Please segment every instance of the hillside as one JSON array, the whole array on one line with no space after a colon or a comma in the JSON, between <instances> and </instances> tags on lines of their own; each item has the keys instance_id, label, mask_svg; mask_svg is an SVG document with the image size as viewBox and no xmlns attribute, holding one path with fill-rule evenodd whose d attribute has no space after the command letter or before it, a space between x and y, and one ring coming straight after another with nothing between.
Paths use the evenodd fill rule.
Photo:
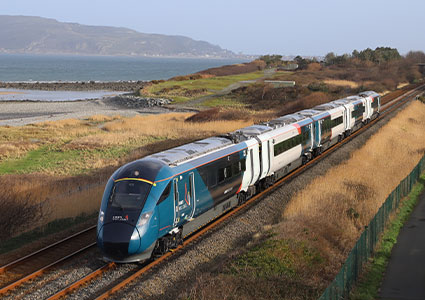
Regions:
<instances>
[{"instance_id":1,"label":"hillside","mask_svg":"<svg viewBox=\"0 0 425 300\"><path fill-rule=\"evenodd\" d=\"M61 54L98 55L119 55L152 56L197 57L235 57L234 53L204 41L196 41L188 37L141 33L127 28L99 26L90 26L73 23L58 22L57 20L30 16L10 16L0 15L0 53Z\"/></svg>"}]
</instances>

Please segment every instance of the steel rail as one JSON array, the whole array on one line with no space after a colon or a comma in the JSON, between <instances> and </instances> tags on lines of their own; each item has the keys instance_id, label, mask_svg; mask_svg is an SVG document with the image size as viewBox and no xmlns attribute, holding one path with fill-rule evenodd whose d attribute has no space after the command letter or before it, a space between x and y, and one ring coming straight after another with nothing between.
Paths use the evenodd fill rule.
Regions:
<instances>
[{"instance_id":1,"label":"steel rail","mask_svg":"<svg viewBox=\"0 0 425 300\"><path fill-rule=\"evenodd\" d=\"M425 87L425 85L421 86L409 91L389 102L385 106L385 111L378 117L343 140L329 148L325 151L302 166L296 169L282 178L270 187L249 199L241 205L234 208L227 213L220 216L184 240L183 245L180 245L171 252L166 253L157 259L146 265L136 272L120 282L96 298L96 300L106 299L124 287L132 281L167 259L174 254L203 235L210 230L223 222L243 209L254 203L258 200L267 195L279 187L284 183L303 172L309 167L330 154L363 132L408 101L414 93Z\"/></svg>"},{"instance_id":2,"label":"steel rail","mask_svg":"<svg viewBox=\"0 0 425 300\"><path fill-rule=\"evenodd\" d=\"M63 257L56 261L48 265L43 267L36 271L14 282L9 284L6 286L1 288L0 291L0 295L4 294L22 284L23 283L28 281L36 277L41 275L47 271L51 268L77 255L95 246L96 244L97 243L92 243L88 245L64 257Z\"/></svg>"},{"instance_id":3,"label":"steel rail","mask_svg":"<svg viewBox=\"0 0 425 300\"><path fill-rule=\"evenodd\" d=\"M76 289L95 278L96 277L113 268L117 265L111 261L110 263L106 264L105 265L90 273L84 277L74 282L74 283L58 292L46 299L48 300L52 300L59 299L69 293Z\"/></svg>"},{"instance_id":4,"label":"steel rail","mask_svg":"<svg viewBox=\"0 0 425 300\"><path fill-rule=\"evenodd\" d=\"M25 256L15 260L7 264L0 267L0 274L12 268L28 259L40 254L45 251L64 243L76 237L84 234L96 228L96 225L94 225L76 233L68 237L58 241L50 245L36 251Z\"/></svg>"}]
</instances>

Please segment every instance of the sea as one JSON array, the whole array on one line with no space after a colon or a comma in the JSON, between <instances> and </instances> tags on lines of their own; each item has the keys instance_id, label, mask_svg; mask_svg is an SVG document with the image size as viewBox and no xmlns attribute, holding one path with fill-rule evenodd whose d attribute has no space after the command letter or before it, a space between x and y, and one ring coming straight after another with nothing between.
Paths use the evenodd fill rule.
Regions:
<instances>
[{"instance_id":1,"label":"sea","mask_svg":"<svg viewBox=\"0 0 425 300\"><path fill-rule=\"evenodd\" d=\"M210 68L231 64L239 63L249 61L241 59L219 59L197 58L174 58L152 57L126 57L104 56L40 55L16 54L0 54L0 81L7 82L14 82L41 81L45 82L56 81L146 81L154 80L167 79L179 75L183 75L193 73Z\"/></svg>"}]
</instances>

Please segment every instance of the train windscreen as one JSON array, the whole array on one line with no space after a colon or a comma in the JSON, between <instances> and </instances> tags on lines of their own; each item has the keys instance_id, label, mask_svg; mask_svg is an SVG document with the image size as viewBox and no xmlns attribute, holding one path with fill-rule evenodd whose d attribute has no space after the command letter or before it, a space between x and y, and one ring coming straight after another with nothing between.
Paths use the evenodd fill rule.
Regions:
<instances>
[{"instance_id":1,"label":"train windscreen","mask_svg":"<svg viewBox=\"0 0 425 300\"><path fill-rule=\"evenodd\" d=\"M126 180L124 181L116 182L112 191L110 199L110 205L115 208L128 209L142 209L145 203L146 199L151 187L151 184L139 181Z\"/></svg>"}]
</instances>

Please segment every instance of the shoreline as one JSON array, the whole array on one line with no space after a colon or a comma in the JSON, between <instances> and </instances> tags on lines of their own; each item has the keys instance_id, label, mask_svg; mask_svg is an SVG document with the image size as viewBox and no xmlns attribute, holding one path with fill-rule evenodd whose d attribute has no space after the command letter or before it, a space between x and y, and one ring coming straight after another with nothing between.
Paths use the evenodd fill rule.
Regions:
<instances>
[{"instance_id":1,"label":"shoreline","mask_svg":"<svg viewBox=\"0 0 425 300\"><path fill-rule=\"evenodd\" d=\"M9 82L0 81L0 89L34 90L51 91L96 91L103 90L107 91L128 92L133 92L138 90L146 86L150 82L138 80L140 81L52 81L54 82L46 81L37 81L33 82L29 81Z\"/></svg>"},{"instance_id":2,"label":"shoreline","mask_svg":"<svg viewBox=\"0 0 425 300\"><path fill-rule=\"evenodd\" d=\"M49 121L54 121L66 119L83 119L95 115L104 115L109 116L120 115L124 117L132 117L137 115L156 114L160 114L174 112L197 112L197 110L181 108L181 109L166 105L162 106L142 107L137 108L128 106L124 101L116 100L112 98L102 98L104 99L89 100L67 101L0 101L0 126L20 126Z\"/></svg>"}]
</instances>

